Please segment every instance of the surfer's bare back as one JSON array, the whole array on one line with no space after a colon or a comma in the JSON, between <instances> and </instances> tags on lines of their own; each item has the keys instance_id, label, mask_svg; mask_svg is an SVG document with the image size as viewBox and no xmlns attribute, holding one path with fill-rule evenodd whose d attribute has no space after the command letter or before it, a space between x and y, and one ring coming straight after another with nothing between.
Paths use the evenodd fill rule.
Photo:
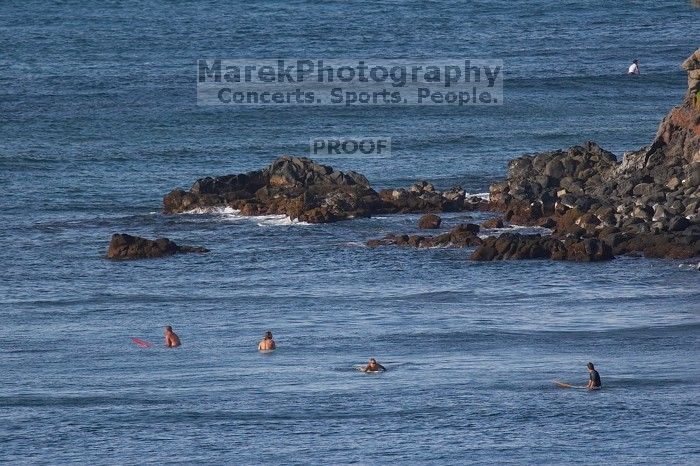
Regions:
<instances>
[{"instance_id":1,"label":"surfer's bare back","mask_svg":"<svg viewBox=\"0 0 700 466\"><path fill-rule=\"evenodd\" d=\"M171 326L166 326L164 334L165 338L165 345L170 348L179 347L181 343L180 339L177 334L173 331Z\"/></svg>"},{"instance_id":2,"label":"surfer's bare back","mask_svg":"<svg viewBox=\"0 0 700 466\"><path fill-rule=\"evenodd\" d=\"M258 351L267 351L276 349L276 344L273 338L272 331L267 331L264 336L263 340L261 340L258 346Z\"/></svg>"}]
</instances>

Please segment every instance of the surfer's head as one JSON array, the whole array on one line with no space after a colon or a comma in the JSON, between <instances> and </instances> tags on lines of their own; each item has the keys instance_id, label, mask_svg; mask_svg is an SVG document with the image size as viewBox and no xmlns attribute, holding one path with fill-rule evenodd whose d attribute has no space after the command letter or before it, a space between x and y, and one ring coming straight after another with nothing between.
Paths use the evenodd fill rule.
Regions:
<instances>
[{"instance_id":1,"label":"surfer's head","mask_svg":"<svg viewBox=\"0 0 700 466\"><path fill-rule=\"evenodd\" d=\"M376 359L372 358L369 360L369 364L372 365L376 365L377 363Z\"/></svg>"},{"instance_id":2,"label":"surfer's head","mask_svg":"<svg viewBox=\"0 0 700 466\"><path fill-rule=\"evenodd\" d=\"M166 332L172 332L172 327L170 326L166 326L165 329Z\"/></svg>"},{"instance_id":3,"label":"surfer's head","mask_svg":"<svg viewBox=\"0 0 700 466\"><path fill-rule=\"evenodd\" d=\"M594 364L592 362L588 362L587 364L587 368L590 370L594 370Z\"/></svg>"},{"instance_id":4,"label":"surfer's head","mask_svg":"<svg viewBox=\"0 0 700 466\"><path fill-rule=\"evenodd\" d=\"M638 59L634 59L633 62L634 64L638 64L639 62L639 60Z\"/></svg>"},{"instance_id":5,"label":"surfer's head","mask_svg":"<svg viewBox=\"0 0 700 466\"><path fill-rule=\"evenodd\" d=\"M272 339L273 337L272 333L271 331L267 331L264 336L266 340L267 339Z\"/></svg>"}]
</instances>

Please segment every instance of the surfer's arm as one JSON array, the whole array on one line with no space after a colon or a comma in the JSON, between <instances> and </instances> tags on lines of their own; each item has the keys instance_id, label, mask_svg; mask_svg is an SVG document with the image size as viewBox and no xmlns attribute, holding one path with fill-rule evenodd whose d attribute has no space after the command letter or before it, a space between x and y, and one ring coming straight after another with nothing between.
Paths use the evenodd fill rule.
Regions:
<instances>
[{"instance_id":1,"label":"surfer's arm","mask_svg":"<svg viewBox=\"0 0 700 466\"><path fill-rule=\"evenodd\" d=\"M385 371L386 371L386 368L380 364L378 364L380 370Z\"/></svg>"}]
</instances>

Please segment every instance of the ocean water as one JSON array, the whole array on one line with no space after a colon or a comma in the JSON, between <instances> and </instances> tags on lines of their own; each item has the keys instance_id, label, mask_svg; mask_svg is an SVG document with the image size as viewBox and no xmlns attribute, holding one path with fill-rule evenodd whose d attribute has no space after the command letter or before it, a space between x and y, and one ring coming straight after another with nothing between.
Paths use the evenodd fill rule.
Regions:
<instances>
[{"instance_id":1,"label":"ocean water","mask_svg":"<svg viewBox=\"0 0 700 466\"><path fill-rule=\"evenodd\" d=\"M663 115L681 99L687 79L678 64L697 47L700 11L687 2L408 1L399 3L355 2L144 2L137 4L116 1L0 2L0 332L0 464L133 464L162 462L216 464L468 464L697 464L700 460L700 274L681 262L624 257L600 265L540 261L471 263L468 249L364 248L364 241L393 232L415 232L416 215L385 216L326 225L308 225L280 217L245 218L229 211L168 216L160 213L163 194L200 177L259 169L281 154L307 155L310 136L391 136L394 156L384 159L339 158L325 162L364 173L375 187L404 186L425 178L442 188L460 184L471 193L487 192L489 183L504 176L507 161L523 153L562 148L591 139L620 155L650 142ZM485 108L251 108L235 110L195 106L195 62L205 57L238 58L309 57L497 58L505 62L504 106ZM103 259L111 233L169 237L179 243L207 246L211 253L132 262L111 262ZM605 389L595 392L554 388L553 378L584 385L588 360L597 363ZM181 349L162 349L162 326L171 324L184 341ZM280 349L264 356L254 350L260 337L270 328ZM374 356L390 370L374 376L354 369ZM444 224L482 220L486 214L446 214ZM642 75L632 80L623 74L632 58L640 58ZM148 351L131 344L131 336L156 343Z\"/></svg>"}]
</instances>

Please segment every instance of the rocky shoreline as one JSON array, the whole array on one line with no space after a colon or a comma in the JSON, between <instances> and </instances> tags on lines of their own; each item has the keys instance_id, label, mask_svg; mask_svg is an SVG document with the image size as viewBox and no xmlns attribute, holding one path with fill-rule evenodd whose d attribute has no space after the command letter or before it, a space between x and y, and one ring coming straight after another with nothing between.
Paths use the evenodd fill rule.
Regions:
<instances>
[{"instance_id":1,"label":"rocky shoreline","mask_svg":"<svg viewBox=\"0 0 700 466\"><path fill-rule=\"evenodd\" d=\"M459 224L448 232L438 235L433 236L417 235L396 235L390 234L381 239L371 240L366 243L369 247L387 246L390 245L420 247L424 248L435 247L461 247L478 246L483 242L477 235L480 229L479 225L471 224Z\"/></svg>"},{"instance_id":2,"label":"rocky shoreline","mask_svg":"<svg viewBox=\"0 0 700 466\"><path fill-rule=\"evenodd\" d=\"M461 247L476 246L472 260L533 259L546 258L555 260L604 261L621 254L642 254L648 257L689 258L700 255L700 48L681 65L688 71L688 90L680 106L674 107L662 121L651 145L625 155L622 161L593 142L567 149L519 157L509 162L506 179L489 186L490 201L468 195L459 186L440 192L430 182L420 181L409 188L374 190L364 176L352 171L345 173L306 158L286 156L276 159L269 167L248 173L198 179L189 190L175 189L164 196L164 213L170 214L229 206L244 215L282 214L308 223L326 223L381 214L458 212L474 210L500 212L503 218L488 219L488 227L502 227L504 223L542 226L553 230L550 236L505 233L497 237L478 238L479 225L458 225L448 232L433 236L394 234L366 243L373 247L394 245L420 247L447 246ZM439 229L442 219L432 214L421 219L420 229Z\"/></svg>"},{"instance_id":3,"label":"rocky shoreline","mask_svg":"<svg viewBox=\"0 0 700 466\"><path fill-rule=\"evenodd\" d=\"M553 237L563 240L599 240L611 248L614 254L643 254L648 257L689 258L700 254L700 119L700 48L682 64L688 72L688 88L682 103L670 111L660 124L655 138L650 146L625 155L621 163L613 155L592 142L565 150L520 157L509 162L507 178L490 186L491 208L504 213L505 220L522 225L554 225Z\"/></svg>"},{"instance_id":4,"label":"rocky shoreline","mask_svg":"<svg viewBox=\"0 0 700 466\"><path fill-rule=\"evenodd\" d=\"M661 122L655 138L650 146L625 155L621 163L615 156L592 142L562 150L518 157L509 163L506 179L491 185L489 210L503 212L503 220L520 225L536 225L554 229L550 237L504 233L497 238L489 237L480 243L471 258L475 260L525 259L547 258L563 260L592 261L607 260L622 254L642 254L647 257L682 259L700 255L700 90L700 48L681 65L688 71L688 90L680 106L673 108Z\"/></svg>"}]
</instances>

